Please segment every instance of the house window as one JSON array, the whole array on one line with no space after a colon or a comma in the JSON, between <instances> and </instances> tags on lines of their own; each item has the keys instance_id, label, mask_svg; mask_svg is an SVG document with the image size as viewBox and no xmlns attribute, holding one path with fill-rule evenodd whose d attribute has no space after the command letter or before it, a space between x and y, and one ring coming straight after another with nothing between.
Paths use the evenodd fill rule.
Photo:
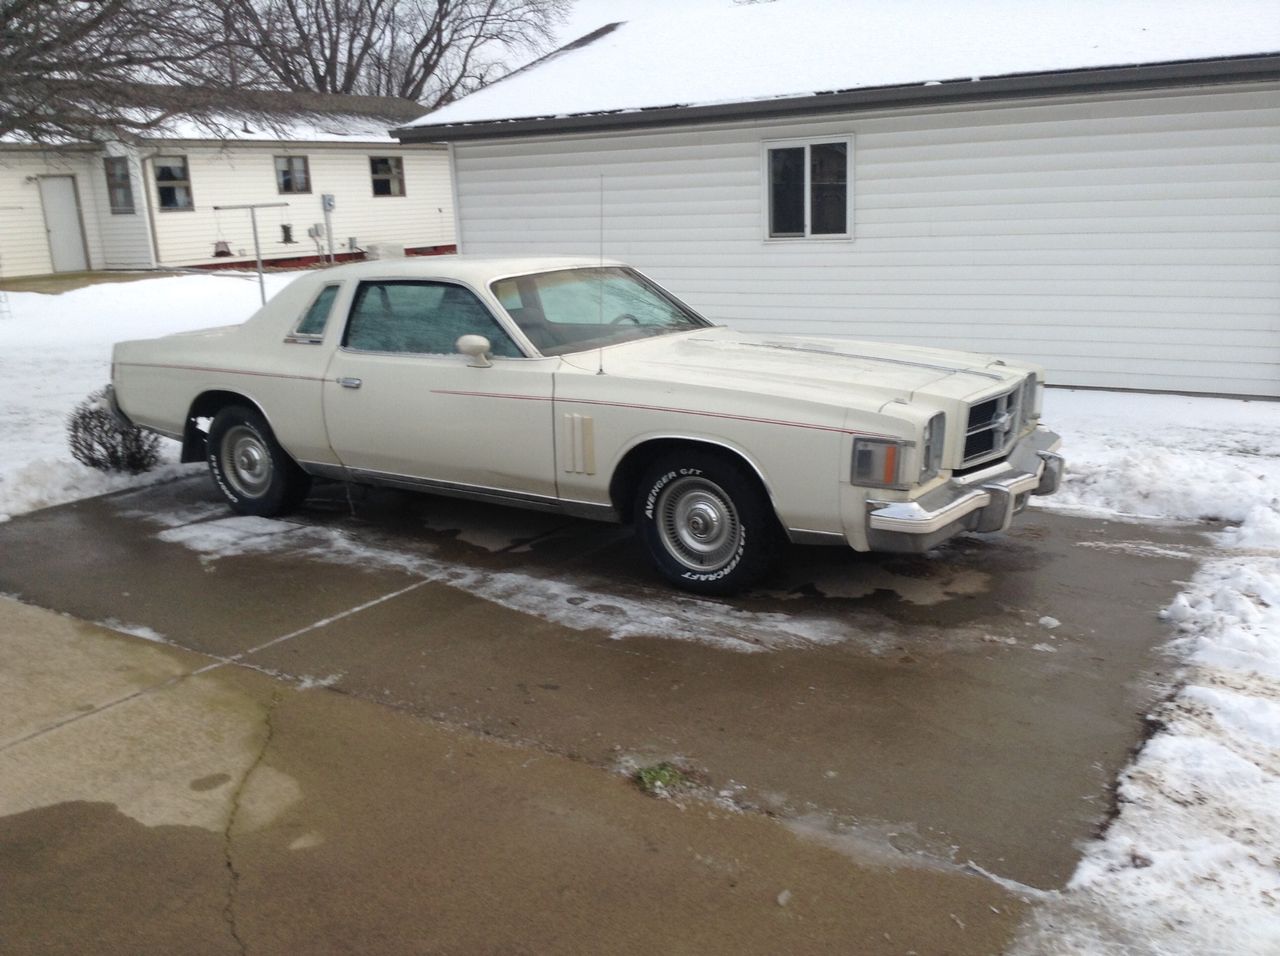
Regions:
<instances>
[{"instance_id":1,"label":"house window","mask_svg":"<svg viewBox=\"0 0 1280 956\"><path fill-rule=\"evenodd\" d=\"M110 210L113 215L135 214L135 209L129 161L126 157L108 157L104 159L104 164Z\"/></svg>"},{"instance_id":2,"label":"house window","mask_svg":"<svg viewBox=\"0 0 1280 956\"><path fill-rule=\"evenodd\" d=\"M277 185L279 194L303 194L312 192L309 175L308 159L304 156L278 156L274 158Z\"/></svg>"},{"instance_id":3,"label":"house window","mask_svg":"<svg viewBox=\"0 0 1280 956\"><path fill-rule=\"evenodd\" d=\"M154 165L160 211L190 210L194 208L189 174L186 156L155 156Z\"/></svg>"},{"instance_id":4,"label":"house window","mask_svg":"<svg viewBox=\"0 0 1280 956\"><path fill-rule=\"evenodd\" d=\"M844 138L837 140L772 144L766 148L766 172L768 215L768 237L773 238L844 238L849 236L850 210L849 167L852 140Z\"/></svg>"},{"instance_id":5,"label":"house window","mask_svg":"<svg viewBox=\"0 0 1280 956\"><path fill-rule=\"evenodd\" d=\"M405 195L403 166L402 157L370 157L372 180L372 191L374 196L401 196Z\"/></svg>"}]
</instances>

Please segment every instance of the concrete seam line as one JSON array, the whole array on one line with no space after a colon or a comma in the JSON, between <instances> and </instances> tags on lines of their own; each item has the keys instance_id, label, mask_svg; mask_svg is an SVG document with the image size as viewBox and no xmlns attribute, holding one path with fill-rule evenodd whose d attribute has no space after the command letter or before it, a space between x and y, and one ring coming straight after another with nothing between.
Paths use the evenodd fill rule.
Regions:
<instances>
[{"instance_id":1,"label":"concrete seam line","mask_svg":"<svg viewBox=\"0 0 1280 956\"><path fill-rule=\"evenodd\" d=\"M156 684L138 689L85 712L80 712L0 745L0 753L83 719L97 715L149 693L168 688L189 678L202 675L229 664L238 664L246 657L267 648L336 622L403 595L431 582L428 578L368 601L266 642L251 649L226 658L218 657L214 662L186 673L170 677Z\"/></svg>"},{"instance_id":2,"label":"concrete seam line","mask_svg":"<svg viewBox=\"0 0 1280 956\"><path fill-rule=\"evenodd\" d=\"M250 656L268 648L326 626L403 595L432 582L427 577L396 591L385 594L356 606L312 623L287 634L275 638L240 653L224 658L192 672L192 675L199 675L227 664L235 664Z\"/></svg>"}]
</instances>

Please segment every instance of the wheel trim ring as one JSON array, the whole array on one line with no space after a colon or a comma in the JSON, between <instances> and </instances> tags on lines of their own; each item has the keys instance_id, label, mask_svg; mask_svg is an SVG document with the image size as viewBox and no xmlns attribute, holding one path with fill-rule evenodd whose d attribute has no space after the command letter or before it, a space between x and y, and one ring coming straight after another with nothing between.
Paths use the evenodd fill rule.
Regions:
<instances>
[{"instance_id":1,"label":"wheel trim ring","mask_svg":"<svg viewBox=\"0 0 1280 956\"><path fill-rule=\"evenodd\" d=\"M656 502L655 513L657 531L665 551L680 564L689 569L703 573L713 573L727 566L739 552L742 538L742 523L737 509L729 495L718 485L706 478L690 476L678 479L664 489Z\"/></svg>"},{"instance_id":2,"label":"wheel trim ring","mask_svg":"<svg viewBox=\"0 0 1280 956\"><path fill-rule=\"evenodd\" d=\"M229 429L223 437L221 444L223 471L228 481L237 493L247 498L257 498L262 496L270 486L273 475L273 465L270 452L265 442L257 432L246 425L236 425Z\"/></svg>"}]
</instances>

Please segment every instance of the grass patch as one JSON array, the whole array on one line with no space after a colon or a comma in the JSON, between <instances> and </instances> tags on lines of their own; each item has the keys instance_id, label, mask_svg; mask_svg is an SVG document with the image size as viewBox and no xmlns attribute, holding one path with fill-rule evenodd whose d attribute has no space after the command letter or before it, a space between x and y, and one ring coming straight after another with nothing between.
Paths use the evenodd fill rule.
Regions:
<instances>
[{"instance_id":1,"label":"grass patch","mask_svg":"<svg viewBox=\"0 0 1280 956\"><path fill-rule=\"evenodd\" d=\"M652 795L663 795L674 791L691 787L694 783L690 775L669 762L663 762L638 769L634 775L634 780L641 790Z\"/></svg>"}]
</instances>

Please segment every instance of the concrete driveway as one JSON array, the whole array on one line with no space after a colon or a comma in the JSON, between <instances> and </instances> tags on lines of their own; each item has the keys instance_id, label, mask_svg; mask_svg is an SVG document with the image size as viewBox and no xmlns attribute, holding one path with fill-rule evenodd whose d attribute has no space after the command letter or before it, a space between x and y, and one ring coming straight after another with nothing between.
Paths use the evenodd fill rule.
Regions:
<instances>
[{"instance_id":1,"label":"concrete driveway","mask_svg":"<svg viewBox=\"0 0 1280 956\"><path fill-rule=\"evenodd\" d=\"M15 694L27 715L0 730L0 840L7 846L0 926L18 927L4 944L57 936L71 912L89 924L121 904L106 888L172 876L191 888L191 904L148 911L157 952L198 932L232 951L618 952L998 952L1034 888L1059 888L1109 809L1109 785L1143 733L1141 715L1162 690L1166 663L1152 650L1169 636L1156 616L1205 544L1195 531L1025 514L1011 535L966 538L925 557L889 557L795 548L771 590L724 602L690 598L659 585L623 529L426 497L325 487L290 521L230 518L202 474L172 484L37 512L0 525L0 591L115 631L63 622L73 637L16 639L6 624L6 673L59 646L41 693ZM684 767L696 791L676 801L654 801L630 785L622 771L667 760ZM252 825L241 815L246 791L267 791ZM122 675L122 686L81 692L105 673Z\"/></svg>"}]
</instances>

